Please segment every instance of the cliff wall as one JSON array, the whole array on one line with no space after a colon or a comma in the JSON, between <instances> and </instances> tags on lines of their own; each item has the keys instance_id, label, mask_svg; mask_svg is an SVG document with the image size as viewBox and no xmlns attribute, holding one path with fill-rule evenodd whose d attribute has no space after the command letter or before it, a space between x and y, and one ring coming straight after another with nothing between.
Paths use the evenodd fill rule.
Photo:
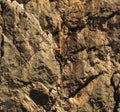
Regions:
<instances>
[{"instance_id":1,"label":"cliff wall","mask_svg":"<svg viewBox=\"0 0 120 112\"><path fill-rule=\"evenodd\" d=\"M0 112L119 112L120 110L120 0L15 0L0 0Z\"/></svg>"}]
</instances>

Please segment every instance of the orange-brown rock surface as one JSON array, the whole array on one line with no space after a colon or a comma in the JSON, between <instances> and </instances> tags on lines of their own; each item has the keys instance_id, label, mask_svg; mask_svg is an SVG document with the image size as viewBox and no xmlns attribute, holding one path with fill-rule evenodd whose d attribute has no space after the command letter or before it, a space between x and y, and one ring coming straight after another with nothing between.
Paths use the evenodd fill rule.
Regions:
<instances>
[{"instance_id":1,"label":"orange-brown rock surface","mask_svg":"<svg viewBox=\"0 0 120 112\"><path fill-rule=\"evenodd\" d=\"M120 112L120 0L0 0L0 112Z\"/></svg>"}]
</instances>

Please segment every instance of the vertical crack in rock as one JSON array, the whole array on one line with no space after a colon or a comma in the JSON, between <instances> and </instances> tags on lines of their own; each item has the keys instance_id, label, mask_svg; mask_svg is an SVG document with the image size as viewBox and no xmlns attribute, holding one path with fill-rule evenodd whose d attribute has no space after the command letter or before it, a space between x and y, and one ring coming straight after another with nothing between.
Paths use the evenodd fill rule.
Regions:
<instances>
[{"instance_id":1,"label":"vertical crack in rock","mask_svg":"<svg viewBox=\"0 0 120 112\"><path fill-rule=\"evenodd\" d=\"M2 58L4 55L4 37L5 36L1 35L1 42L0 46L1 44L0 49L0 54L1 54L0 58Z\"/></svg>"},{"instance_id":2,"label":"vertical crack in rock","mask_svg":"<svg viewBox=\"0 0 120 112\"><path fill-rule=\"evenodd\" d=\"M111 78L111 83L113 87L114 91L114 101L115 99L114 110L112 111L117 112L118 112L118 111L120 100L119 85L120 87L119 83L120 85L120 81L119 74L115 73L114 73Z\"/></svg>"}]
</instances>

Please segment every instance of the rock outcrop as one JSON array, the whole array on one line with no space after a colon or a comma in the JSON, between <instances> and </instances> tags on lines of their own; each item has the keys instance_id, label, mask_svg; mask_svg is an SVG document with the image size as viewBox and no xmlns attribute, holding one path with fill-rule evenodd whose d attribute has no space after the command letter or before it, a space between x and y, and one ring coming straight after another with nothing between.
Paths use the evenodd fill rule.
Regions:
<instances>
[{"instance_id":1,"label":"rock outcrop","mask_svg":"<svg viewBox=\"0 0 120 112\"><path fill-rule=\"evenodd\" d=\"M120 0L51 0L0 0L0 111L3 112L119 112L120 110Z\"/></svg>"}]
</instances>

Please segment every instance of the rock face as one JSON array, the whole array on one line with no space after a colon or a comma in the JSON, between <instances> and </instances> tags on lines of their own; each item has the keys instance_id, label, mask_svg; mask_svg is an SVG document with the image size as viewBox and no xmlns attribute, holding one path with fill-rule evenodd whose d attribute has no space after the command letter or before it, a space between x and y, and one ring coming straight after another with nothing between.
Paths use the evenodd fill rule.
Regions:
<instances>
[{"instance_id":1,"label":"rock face","mask_svg":"<svg viewBox=\"0 0 120 112\"><path fill-rule=\"evenodd\" d=\"M0 112L120 112L120 0L51 0L0 0Z\"/></svg>"}]
</instances>

